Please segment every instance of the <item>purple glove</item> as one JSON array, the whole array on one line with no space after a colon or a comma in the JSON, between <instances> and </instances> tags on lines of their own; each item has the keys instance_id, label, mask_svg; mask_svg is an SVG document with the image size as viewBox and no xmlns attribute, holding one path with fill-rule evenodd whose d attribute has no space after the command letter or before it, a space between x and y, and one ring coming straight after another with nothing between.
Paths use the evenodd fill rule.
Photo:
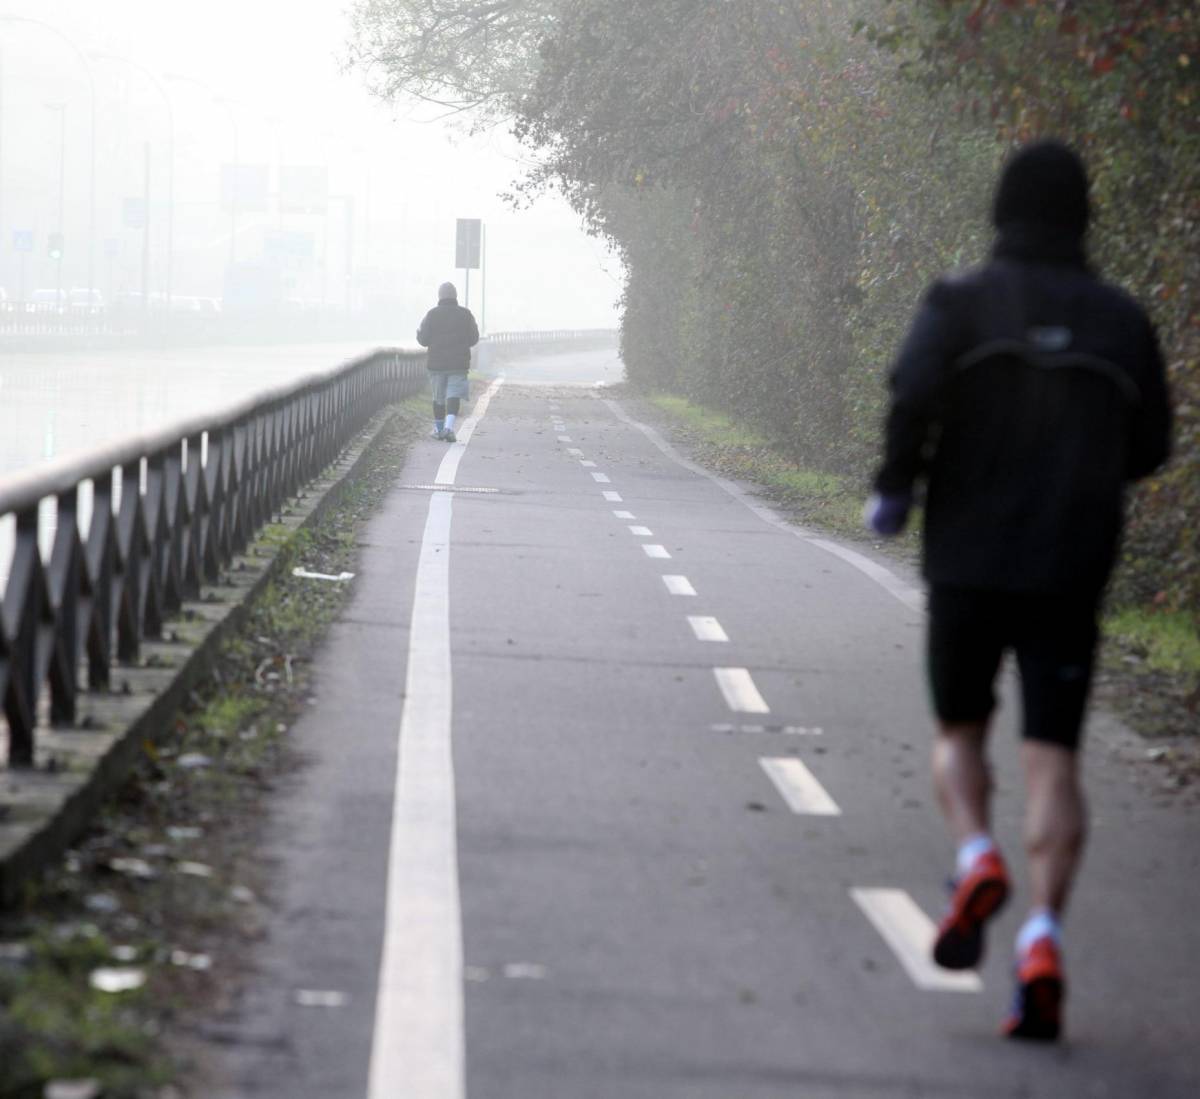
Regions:
<instances>
[{"instance_id":1,"label":"purple glove","mask_svg":"<svg viewBox=\"0 0 1200 1099\"><path fill-rule=\"evenodd\" d=\"M894 537L904 529L912 502L911 493L883 494L873 493L866 503L863 514L864 525L871 531L883 537Z\"/></svg>"}]
</instances>

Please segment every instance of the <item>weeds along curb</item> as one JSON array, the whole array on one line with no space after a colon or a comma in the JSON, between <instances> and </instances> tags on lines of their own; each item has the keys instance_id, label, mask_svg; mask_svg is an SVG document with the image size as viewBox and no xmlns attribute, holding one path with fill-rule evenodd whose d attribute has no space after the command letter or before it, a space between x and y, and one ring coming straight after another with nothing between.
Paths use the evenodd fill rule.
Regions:
<instances>
[{"instance_id":1,"label":"weeds along curb","mask_svg":"<svg viewBox=\"0 0 1200 1099\"><path fill-rule=\"evenodd\" d=\"M123 784L142 745L161 741L189 692L205 677L222 642L240 629L257 598L288 561L284 550L297 532L311 527L343 500L398 411L390 406L373 419L333 464L287 505L276 523L266 525L243 555L236 557L218 585L204 586L199 600L185 602L180 614L165 625L162 638L144 641L139 665L115 666L109 692L81 694L80 715L75 727L39 729L34 768L0 774L0 906L12 906L25 886L57 858L87 826L97 808Z\"/></svg>"}]
</instances>

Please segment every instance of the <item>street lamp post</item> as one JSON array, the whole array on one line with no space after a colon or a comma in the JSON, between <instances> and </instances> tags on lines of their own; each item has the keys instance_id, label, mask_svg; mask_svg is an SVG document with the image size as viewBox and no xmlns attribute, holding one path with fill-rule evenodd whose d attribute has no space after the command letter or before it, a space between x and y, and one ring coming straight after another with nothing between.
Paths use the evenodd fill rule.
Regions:
<instances>
[{"instance_id":1,"label":"street lamp post","mask_svg":"<svg viewBox=\"0 0 1200 1099\"><path fill-rule=\"evenodd\" d=\"M96 97L94 76L87 56L74 41L52 24L27 16L0 13L0 23L20 23L34 26L50 32L69 47L81 63L88 81L90 94L89 217L88 250L88 295L90 304L94 288L95 237L96 215Z\"/></svg>"},{"instance_id":2,"label":"street lamp post","mask_svg":"<svg viewBox=\"0 0 1200 1099\"><path fill-rule=\"evenodd\" d=\"M230 195L230 234L229 265L231 269L235 263L239 188L240 184L240 159L238 127L232 101L223 97L218 97L215 101L226 109L231 124L233 139L233 159Z\"/></svg>"},{"instance_id":3,"label":"street lamp post","mask_svg":"<svg viewBox=\"0 0 1200 1099\"><path fill-rule=\"evenodd\" d=\"M59 149L58 194L56 232L62 235L65 212L65 134L66 102L52 102L45 105L48 110L58 113L60 134ZM64 306L62 280L63 250L60 250L56 258L56 310Z\"/></svg>"},{"instance_id":4,"label":"street lamp post","mask_svg":"<svg viewBox=\"0 0 1200 1099\"><path fill-rule=\"evenodd\" d=\"M213 103L225 109L231 126L233 158L230 203L230 226L229 265L232 269L236 256L236 241L238 205L237 200L239 168L239 137L237 121L232 101L220 95L204 82L186 75L174 73L166 73L163 78L168 81L189 84L199 88L209 96Z\"/></svg>"},{"instance_id":5,"label":"street lamp post","mask_svg":"<svg viewBox=\"0 0 1200 1099\"><path fill-rule=\"evenodd\" d=\"M173 104L165 86L151 71L139 63L127 57L106 51L90 51L89 56L96 60L109 60L126 64L144 75L161 95L166 110L168 125L168 183L167 206L165 300L168 312L171 306L173 287L173 248L175 213L174 187L175 179L175 124Z\"/></svg>"}]
</instances>

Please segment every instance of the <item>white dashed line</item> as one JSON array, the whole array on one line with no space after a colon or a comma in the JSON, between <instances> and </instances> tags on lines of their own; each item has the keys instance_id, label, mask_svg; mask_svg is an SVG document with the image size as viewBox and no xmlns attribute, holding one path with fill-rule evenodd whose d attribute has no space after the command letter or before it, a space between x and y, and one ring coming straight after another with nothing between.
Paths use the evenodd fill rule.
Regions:
<instances>
[{"instance_id":1,"label":"white dashed line","mask_svg":"<svg viewBox=\"0 0 1200 1099\"><path fill-rule=\"evenodd\" d=\"M630 533L638 537L653 537L653 532L647 527L639 525L630 525L628 528Z\"/></svg>"},{"instance_id":2,"label":"white dashed line","mask_svg":"<svg viewBox=\"0 0 1200 1099\"><path fill-rule=\"evenodd\" d=\"M629 520L637 517L632 512L625 510L614 510L613 515L617 518L624 520Z\"/></svg>"},{"instance_id":3,"label":"white dashed line","mask_svg":"<svg viewBox=\"0 0 1200 1099\"><path fill-rule=\"evenodd\" d=\"M688 616L688 620L697 640L709 642L728 642L729 638L717 619L711 616Z\"/></svg>"},{"instance_id":4,"label":"white dashed line","mask_svg":"<svg viewBox=\"0 0 1200 1099\"><path fill-rule=\"evenodd\" d=\"M925 595L922 586L914 586L888 570L855 551L814 535L811 531L795 527L778 516L773 510L751 498L743 490L728 479L715 475L683 457L652 428L633 419L617 402L604 398L605 403L621 421L642 432L659 450L676 463L715 484L754 513L765 522L825 552L836 556L871 579L911 610L919 614L924 613Z\"/></svg>"},{"instance_id":5,"label":"white dashed line","mask_svg":"<svg viewBox=\"0 0 1200 1099\"><path fill-rule=\"evenodd\" d=\"M582 449L572 447L567 449L567 453L572 456L577 457L582 457L583 453L584 453Z\"/></svg>"},{"instance_id":6,"label":"white dashed line","mask_svg":"<svg viewBox=\"0 0 1200 1099\"><path fill-rule=\"evenodd\" d=\"M685 576L677 575L665 575L661 577L669 593L678 596L696 596L697 592Z\"/></svg>"},{"instance_id":7,"label":"white dashed line","mask_svg":"<svg viewBox=\"0 0 1200 1099\"><path fill-rule=\"evenodd\" d=\"M623 502L621 494L615 491L604 491L603 496L606 502L615 503Z\"/></svg>"},{"instance_id":8,"label":"white dashed line","mask_svg":"<svg viewBox=\"0 0 1200 1099\"><path fill-rule=\"evenodd\" d=\"M585 468L595 468L597 464L595 461L581 459L580 462L581 466Z\"/></svg>"},{"instance_id":9,"label":"white dashed line","mask_svg":"<svg viewBox=\"0 0 1200 1099\"><path fill-rule=\"evenodd\" d=\"M894 953L915 984L922 989L942 991L977 992L982 991L982 982L974 971L951 972L940 968L932 961L931 952L936 927L906 891L888 888L851 888L850 895Z\"/></svg>"},{"instance_id":10,"label":"white dashed line","mask_svg":"<svg viewBox=\"0 0 1200 1099\"><path fill-rule=\"evenodd\" d=\"M714 676L729 708L735 712L758 713L767 713L771 710L755 685L749 671L744 668L713 668Z\"/></svg>"},{"instance_id":11,"label":"white dashed line","mask_svg":"<svg viewBox=\"0 0 1200 1099\"><path fill-rule=\"evenodd\" d=\"M834 816L841 815L840 809L814 776L800 760L792 757L759 759L760 764L792 812L796 814Z\"/></svg>"},{"instance_id":12,"label":"white dashed line","mask_svg":"<svg viewBox=\"0 0 1200 1099\"><path fill-rule=\"evenodd\" d=\"M598 472L592 472L591 475L595 482L603 484L611 483L611 479L606 474Z\"/></svg>"},{"instance_id":13,"label":"white dashed line","mask_svg":"<svg viewBox=\"0 0 1200 1099\"><path fill-rule=\"evenodd\" d=\"M565 443L569 443L573 441L571 437L565 434L561 434L557 437L559 442Z\"/></svg>"},{"instance_id":14,"label":"white dashed line","mask_svg":"<svg viewBox=\"0 0 1200 1099\"><path fill-rule=\"evenodd\" d=\"M823 735L823 730L818 727L808 727L788 725L776 725L756 723L745 724L715 723L710 726L712 732L731 734L736 733L751 735L818 736Z\"/></svg>"},{"instance_id":15,"label":"white dashed line","mask_svg":"<svg viewBox=\"0 0 1200 1099\"><path fill-rule=\"evenodd\" d=\"M642 548L648 557L656 559L669 559L671 555L662 544L649 544L643 543Z\"/></svg>"}]
</instances>

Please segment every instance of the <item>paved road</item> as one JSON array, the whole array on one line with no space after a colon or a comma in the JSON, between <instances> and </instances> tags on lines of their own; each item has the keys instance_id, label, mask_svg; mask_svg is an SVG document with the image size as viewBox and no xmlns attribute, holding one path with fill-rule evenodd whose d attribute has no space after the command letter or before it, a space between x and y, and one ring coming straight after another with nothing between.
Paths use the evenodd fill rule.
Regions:
<instances>
[{"instance_id":1,"label":"paved road","mask_svg":"<svg viewBox=\"0 0 1200 1099\"><path fill-rule=\"evenodd\" d=\"M951 858L926 781L927 719L920 675L922 612L912 578L815 536L783 526L749 500L680 461L599 389L520 387L524 366L515 362L465 445L418 444L366 536L356 596L319 657L320 697L293 733L307 762L272 806L267 857L278 865L273 920L237 1005L217 1023L219 1096L523 1099L856 1099L860 1097L1182 1097L1196 1094L1200 875L1191 822L1139 790L1118 755L1128 747L1111 721L1093 722L1088 760L1096 821L1089 863L1069 925L1069 1042L1052 1050L1010 1045L994 1036L1008 997L1008 953L1019 905L1002 917L980 974L949 979L924 963L924 944ZM1011 692L997 729L998 837L1016 855L1019 810ZM597 358L570 369L573 381L596 381Z\"/></svg>"}]
</instances>

